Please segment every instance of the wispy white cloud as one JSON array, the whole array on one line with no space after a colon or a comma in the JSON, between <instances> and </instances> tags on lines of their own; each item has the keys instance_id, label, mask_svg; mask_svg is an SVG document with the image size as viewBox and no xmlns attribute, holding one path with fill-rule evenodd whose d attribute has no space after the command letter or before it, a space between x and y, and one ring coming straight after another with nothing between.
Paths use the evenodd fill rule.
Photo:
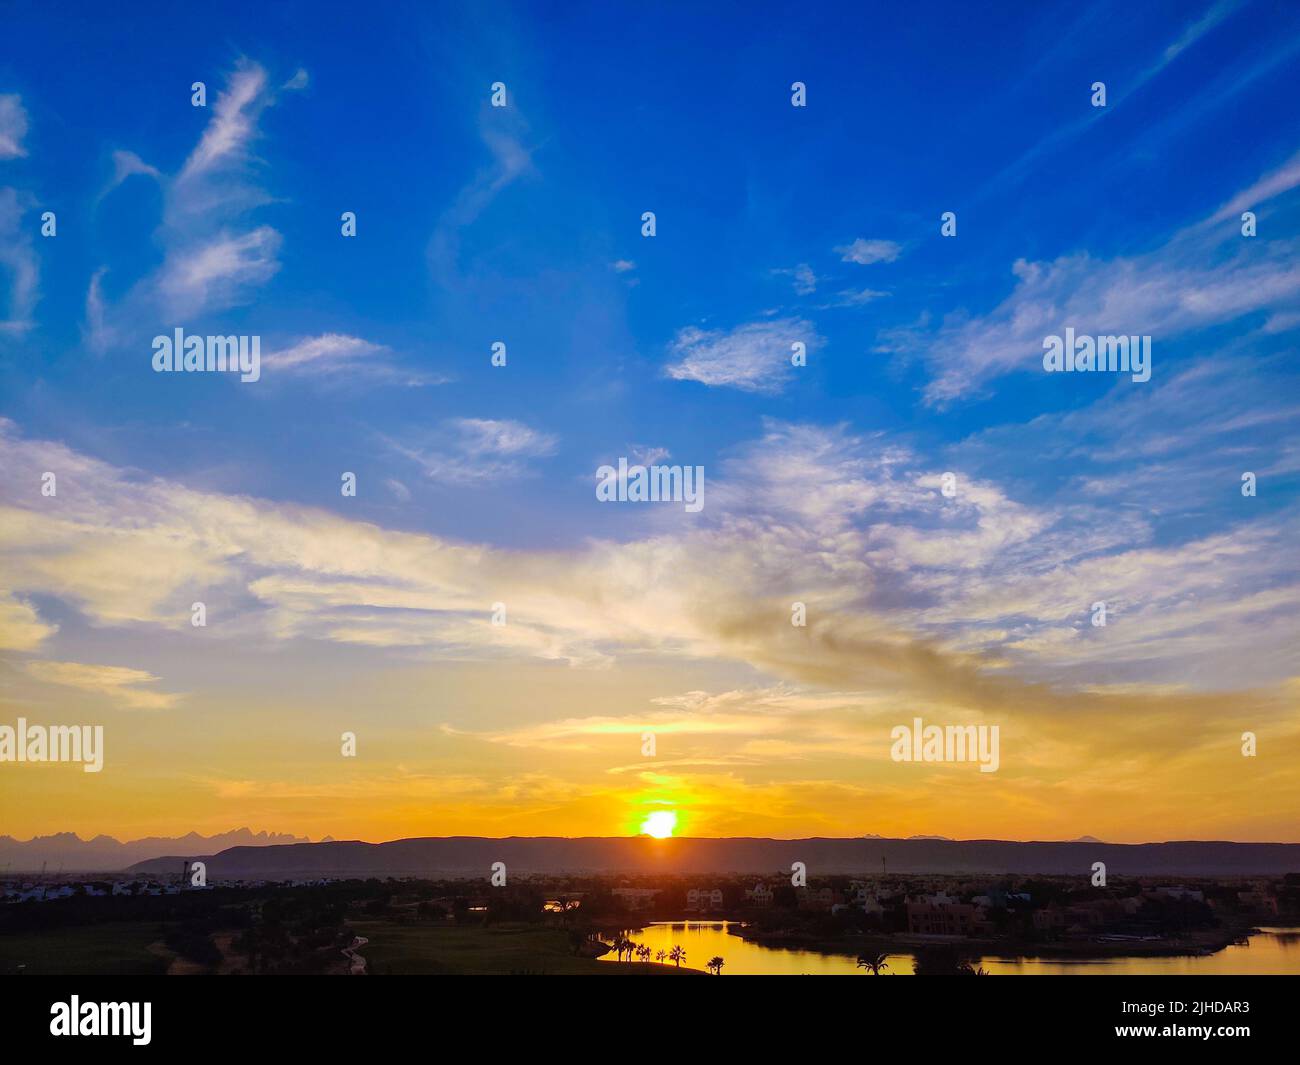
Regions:
<instances>
[{"instance_id":1,"label":"wispy white cloud","mask_svg":"<svg viewBox=\"0 0 1300 1065\"><path fill-rule=\"evenodd\" d=\"M158 683L160 678L146 671L124 667L43 660L33 660L25 663L23 668L27 674L44 683L66 686L106 698L121 708L132 710L164 710L172 708L181 697L177 694L147 689L141 686Z\"/></svg>"},{"instance_id":2,"label":"wispy white cloud","mask_svg":"<svg viewBox=\"0 0 1300 1065\"><path fill-rule=\"evenodd\" d=\"M173 306L183 312L196 312L213 304L224 305L239 301L249 287L264 283L279 271L278 253L282 242L280 234L270 226L260 226L239 236L223 233L208 241L178 251L172 255L159 280L159 289Z\"/></svg>"},{"instance_id":3,"label":"wispy white cloud","mask_svg":"<svg viewBox=\"0 0 1300 1065\"><path fill-rule=\"evenodd\" d=\"M1140 90L1161 74L1180 56L1224 21L1242 6L1240 0L1219 0L1209 7L1201 17L1188 23L1178 37L1168 44L1155 59L1131 76L1110 85L1106 107L1088 108L1075 120L1056 127L1050 134L1029 148L1005 167L976 192L974 199L982 199L994 189L1018 181L1030 173L1035 160L1057 151L1119 110L1118 105ZM1153 135L1147 126L1143 132L1143 140L1149 144ZM1241 88L1243 79L1236 78L1231 92ZM1255 71L1263 66L1255 63Z\"/></svg>"},{"instance_id":4,"label":"wispy white cloud","mask_svg":"<svg viewBox=\"0 0 1300 1065\"><path fill-rule=\"evenodd\" d=\"M13 188L0 187L0 279L8 275L7 306L0 305L0 336L19 336L29 331L34 325L32 317L38 298L39 266L31 235L24 226L22 221L28 207L26 198Z\"/></svg>"},{"instance_id":5,"label":"wispy white cloud","mask_svg":"<svg viewBox=\"0 0 1300 1065\"><path fill-rule=\"evenodd\" d=\"M99 267L92 276L88 286L84 309L85 319L83 330L83 338L90 350L98 354L103 352L111 343L112 335L106 323L105 310L105 302L102 290L102 280L107 272L107 267Z\"/></svg>"},{"instance_id":6,"label":"wispy white cloud","mask_svg":"<svg viewBox=\"0 0 1300 1065\"><path fill-rule=\"evenodd\" d=\"M510 456L523 455L536 457L553 453L557 442L554 436L533 429L517 421L484 419L458 418L451 423L460 431L463 448L469 454Z\"/></svg>"},{"instance_id":7,"label":"wispy white cloud","mask_svg":"<svg viewBox=\"0 0 1300 1065\"><path fill-rule=\"evenodd\" d=\"M1154 337L1153 363L1160 358L1159 344L1193 330L1294 301L1300 291L1300 245L1282 241L1251 255L1241 253L1213 268L1197 257L1188 259L1161 254L1100 262L1083 253L1047 263L1017 262L1013 269L1018 282L1012 294L987 316L944 329L926 343L924 355L937 373L924 392L927 403L940 406L979 394L987 381L1015 370L1042 371L1043 338L1072 326L1079 334L1134 334ZM1152 374L1163 372L1156 362Z\"/></svg>"},{"instance_id":8,"label":"wispy white cloud","mask_svg":"<svg viewBox=\"0 0 1300 1065\"><path fill-rule=\"evenodd\" d=\"M146 163L136 153L126 150L116 150L112 153L113 174L97 199L101 199L131 177L137 175L146 176L161 181L163 176L158 169Z\"/></svg>"},{"instance_id":9,"label":"wispy white cloud","mask_svg":"<svg viewBox=\"0 0 1300 1065\"><path fill-rule=\"evenodd\" d=\"M1102 260L1081 252L1046 262L1017 261L1011 268L1017 282L1009 295L987 314L965 318L954 317L937 330L894 331L877 349L921 356L930 366L934 376L923 394L928 405L941 406L979 395L990 380L1017 370L1042 371L1042 339L1071 327L1079 334L1153 336L1153 374L1160 373L1160 345L1174 338L1258 312L1290 310L1300 294L1300 242L1283 239L1248 241L1234 227L1213 229L1202 223L1175 234L1151 252ZM1279 195L1300 185L1300 168L1294 158L1216 212L1209 222L1232 216L1240 205Z\"/></svg>"},{"instance_id":10,"label":"wispy white cloud","mask_svg":"<svg viewBox=\"0 0 1300 1065\"><path fill-rule=\"evenodd\" d=\"M825 305L827 308L862 307L876 300L889 296L888 292L866 288L861 289L847 289L839 291L833 301Z\"/></svg>"},{"instance_id":11,"label":"wispy white cloud","mask_svg":"<svg viewBox=\"0 0 1300 1065\"><path fill-rule=\"evenodd\" d=\"M821 338L811 323L802 319L789 318L745 324L730 331L708 331L693 327L682 328L669 346L669 354L675 360L665 368L666 375L672 379L694 381L713 387L728 387L748 392L774 394L785 388L794 368L791 361L793 343L802 342L810 354L820 346Z\"/></svg>"},{"instance_id":12,"label":"wispy white cloud","mask_svg":"<svg viewBox=\"0 0 1300 1065\"><path fill-rule=\"evenodd\" d=\"M952 694L1008 674L1011 665L1064 684L1091 658L1154 684L1215 668L1217 677L1288 675L1287 650L1297 642L1297 565L1279 566L1288 517L1254 516L1216 532L1161 545L1143 516L1092 501L1024 502L996 482L962 471L954 497L944 495L940 467L878 436L856 437L844 429L772 424L765 436L722 467L703 521L681 531L626 543L592 542L568 552L505 551L383 529L319 512L129 479L128 474L61 448L3 433L0 454L15 483L35 482L41 469L61 469L58 511L14 499L0 512L4 569L13 596L55 595L100 624L187 626L189 603L207 587L231 596L243 589L263 605L245 620L277 639L312 637L373 647L449 649L470 656L521 654L599 664L621 650L740 661L779 679L867 690L900 685ZM516 422L462 418L445 425L434 447L395 447L433 478L463 484L518 474L555 447L554 438ZM1088 622L1088 610L1105 599L1120 620L1100 635ZM491 626L487 607L497 599L510 602L510 625ZM808 604L810 632L788 625L793 600ZM1112 633L1124 650L1108 659L1100 637ZM1267 624L1240 625L1243 609Z\"/></svg>"},{"instance_id":13,"label":"wispy white cloud","mask_svg":"<svg viewBox=\"0 0 1300 1065\"><path fill-rule=\"evenodd\" d=\"M156 178L163 191L163 219L157 235L164 252L161 266L135 283L118 305L108 305L99 291L93 303L100 320L98 326L87 323L86 334L99 339L101 347L132 334L140 321L163 315L172 318L224 309L248 301L254 292L278 273L282 236L273 226L250 224L250 213L271 199L252 176L253 146L259 134L258 121L264 110L275 103L276 95L262 66L245 59L236 64L214 104L206 127L175 177L170 177L126 149L113 152L114 171L101 200L135 174Z\"/></svg>"},{"instance_id":14,"label":"wispy white cloud","mask_svg":"<svg viewBox=\"0 0 1300 1065\"><path fill-rule=\"evenodd\" d=\"M329 333L301 339L289 346L274 352L267 352L263 357L264 367L285 372L307 369L320 372L333 372L379 356L387 350L383 346L350 335Z\"/></svg>"},{"instance_id":15,"label":"wispy white cloud","mask_svg":"<svg viewBox=\"0 0 1300 1065\"><path fill-rule=\"evenodd\" d=\"M535 172L530 152L516 135L485 127L480 134L492 157L492 163L481 169L460 191L452 203L440 217L428 244L428 258L435 275L443 284L452 284L459 276L460 233L467 227L473 224L492 201L505 189L519 179Z\"/></svg>"},{"instance_id":16,"label":"wispy white cloud","mask_svg":"<svg viewBox=\"0 0 1300 1065\"><path fill-rule=\"evenodd\" d=\"M0 94L0 160L24 157L28 154L23 144L28 128L27 114L22 104L20 95L14 94Z\"/></svg>"},{"instance_id":17,"label":"wispy white cloud","mask_svg":"<svg viewBox=\"0 0 1300 1065\"><path fill-rule=\"evenodd\" d=\"M1221 208L1205 221L1202 225L1214 225L1231 218L1238 218L1242 212L1256 208L1260 205L1300 185L1300 151L1282 165L1264 176L1246 189L1234 196Z\"/></svg>"},{"instance_id":18,"label":"wispy white cloud","mask_svg":"<svg viewBox=\"0 0 1300 1065\"><path fill-rule=\"evenodd\" d=\"M57 626L43 621L35 608L25 600L8 594L0 594L0 649L12 651L34 651L59 630Z\"/></svg>"},{"instance_id":19,"label":"wispy white cloud","mask_svg":"<svg viewBox=\"0 0 1300 1065\"><path fill-rule=\"evenodd\" d=\"M390 439L389 444L396 451L417 464L429 480L452 484L472 485L516 478L526 473L530 462L553 454L558 444L556 436L534 429L518 421L503 419L456 418L449 421L426 443L414 445Z\"/></svg>"},{"instance_id":20,"label":"wispy white cloud","mask_svg":"<svg viewBox=\"0 0 1300 1065\"><path fill-rule=\"evenodd\" d=\"M270 101L265 92L267 80L266 72L258 64L242 61L233 71L224 90L219 95L213 107L212 116L201 138L184 165L177 180L182 183L215 169L218 165L243 158L251 141L256 134L258 115Z\"/></svg>"},{"instance_id":21,"label":"wispy white cloud","mask_svg":"<svg viewBox=\"0 0 1300 1065\"><path fill-rule=\"evenodd\" d=\"M1183 52L1216 27L1241 6L1241 0L1219 0L1210 6L1202 17L1186 27L1180 37L1165 48L1160 60L1147 70L1139 79L1140 85L1160 72Z\"/></svg>"},{"instance_id":22,"label":"wispy white cloud","mask_svg":"<svg viewBox=\"0 0 1300 1065\"><path fill-rule=\"evenodd\" d=\"M667 448L630 442L627 446L627 453L634 463L649 466L660 462L670 456L670 452Z\"/></svg>"},{"instance_id":23,"label":"wispy white cloud","mask_svg":"<svg viewBox=\"0 0 1300 1065\"><path fill-rule=\"evenodd\" d=\"M773 270L774 275L791 277L794 290L798 295L809 295L816 291L818 281L818 277L809 264L801 263L793 268L782 268Z\"/></svg>"},{"instance_id":24,"label":"wispy white cloud","mask_svg":"<svg viewBox=\"0 0 1300 1065\"><path fill-rule=\"evenodd\" d=\"M835 251L841 255L842 261L865 265L883 262L894 262L902 252L901 245L890 240L857 238L850 244L836 247Z\"/></svg>"},{"instance_id":25,"label":"wispy white cloud","mask_svg":"<svg viewBox=\"0 0 1300 1065\"><path fill-rule=\"evenodd\" d=\"M353 384L362 383L392 384L408 387L446 383L449 377L405 369L397 361L389 347L346 334L328 333L299 339L286 347L264 353L262 357L262 370L273 378L277 375L310 376L326 382Z\"/></svg>"}]
</instances>

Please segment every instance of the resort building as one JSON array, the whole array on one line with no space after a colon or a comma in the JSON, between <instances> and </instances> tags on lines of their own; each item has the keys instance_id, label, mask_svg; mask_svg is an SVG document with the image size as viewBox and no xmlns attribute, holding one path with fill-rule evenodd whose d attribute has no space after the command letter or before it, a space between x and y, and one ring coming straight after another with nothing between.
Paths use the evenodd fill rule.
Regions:
<instances>
[{"instance_id":1,"label":"resort building","mask_svg":"<svg viewBox=\"0 0 1300 1065\"><path fill-rule=\"evenodd\" d=\"M907 901L906 906L909 933L923 935L965 936L982 934L988 930L988 923L982 911L974 905L960 902L941 893L933 896L922 896L919 901Z\"/></svg>"},{"instance_id":2,"label":"resort building","mask_svg":"<svg viewBox=\"0 0 1300 1065\"><path fill-rule=\"evenodd\" d=\"M625 908L632 911L641 911L649 909L654 904L655 898L661 893L659 889L623 887L613 888L611 894L622 903Z\"/></svg>"},{"instance_id":3,"label":"resort building","mask_svg":"<svg viewBox=\"0 0 1300 1065\"><path fill-rule=\"evenodd\" d=\"M835 893L829 888L814 889L805 887L797 889L798 909L830 911L836 902Z\"/></svg>"},{"instance_id":4,"label":"resort building","mask_svg":"<svg viewBox=\"0 0 1300 1065\"><path fill-rule=\"evenodd\" d=\"M692 888L687 893L686 908L688 912L717 912L723 910L723 892L719 889L698 889Z\"/></svg>"}]
</instances>

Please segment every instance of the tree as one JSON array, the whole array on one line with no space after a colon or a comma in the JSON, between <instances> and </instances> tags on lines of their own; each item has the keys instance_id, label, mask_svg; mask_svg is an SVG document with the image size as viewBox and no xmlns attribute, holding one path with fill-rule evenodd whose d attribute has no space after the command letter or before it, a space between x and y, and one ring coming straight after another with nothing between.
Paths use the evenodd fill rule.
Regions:
<instances>
[{"instance_id":1,"label":"tree","mask_svg":"<svg viewBox=\"0 0 1300 1065\"><path fill-rule=\"evenodd\" d=\"M982 967L977 968L959 954L955 948L946 945L919 949L914 957L914 974L919 975L989 975Z\"/></svg>"},{"instance_id":2,"label":"tree","mask_svg":"<svg viewBox=\"0 0 1300 1065\"><path fill-rule=\"evenodd\" d=\"M669 959L674 961L675 965L679 967L686 957L686 951L679 945L675 945L668 955Z\"/></svg>"},{"instance_id":3,"label":"tree","mask_svg":"<svg viewBox=\"0 0 1300 1065\"><path fill-rule=\"evenodd\" d=\"M656 952L655 958L658 963L662 964L667 956L666 952L662 948Z\"/></svg>"},{"instance_id":4,"label":"tree","mask_svg":"<svg viewBox=\"0 0 1300 1065\"><path fill-rule=\"evenodd\" d=\"M716 975L720 975L721 970L725 963L723 957L714 955L706 964L706 968Z\"/></svg>"},{"instance_id":5,"label":"tree","mask_svg":"<svg viewBox=\"0 0 1300 1065\"><path fill-rule=\"evenodd\" d=\"M632 960L637 944L630 939L629 933L636 929L620 929L615 935L615 946L618 952L618 956L621 961L623 953L626 953L630 962Z\"/></svg>"},{"instance_id":6,"label":"tree","mask_svg":"<svg viewBox=\"0 0 1300 1065\"><path fill-rule=\"evenodd\" d=\"M650 947L646 945L642 945L637 948L637 953L638 959L645 963L649 962L652 955L652 951Z\"/></svg>"},{"instance_id":7,"label":"tree","mask_svg":"<svg viewBox=\"0 0 1300 1065\"><path fill-rule=\"evenodd\" d=\"M857 967L871 970L873 975L880 975L881 970L888 967L887 956L885 953L862 954L857 957Z\"/></svg>"}]
</instances>

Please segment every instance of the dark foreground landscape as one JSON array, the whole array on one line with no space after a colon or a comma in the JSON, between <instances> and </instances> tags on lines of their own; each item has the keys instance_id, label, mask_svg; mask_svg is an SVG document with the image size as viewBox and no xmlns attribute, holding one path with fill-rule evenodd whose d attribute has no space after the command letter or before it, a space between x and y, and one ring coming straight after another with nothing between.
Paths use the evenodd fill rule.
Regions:
<instances>
[{"instance_id":1,"label":"dark foreground landscape","mask_svg":"<svg viewBox=\"0 0 1300 1065\"><path fill-rule=\"evenodd\" d=\"M151 857L114 873L11 874L2 886L6 905L0 906L0 973L109 975L515 973L581 974L794 973L938 974L1199 972L1294 973L1300 970L1300 849L1299 845L1192 842L1121 846L1094 842L1036 843L926 840L635 839L415 839L377 845L356 842L239 846L214 854Z\"/></svg>"}]
</instances>

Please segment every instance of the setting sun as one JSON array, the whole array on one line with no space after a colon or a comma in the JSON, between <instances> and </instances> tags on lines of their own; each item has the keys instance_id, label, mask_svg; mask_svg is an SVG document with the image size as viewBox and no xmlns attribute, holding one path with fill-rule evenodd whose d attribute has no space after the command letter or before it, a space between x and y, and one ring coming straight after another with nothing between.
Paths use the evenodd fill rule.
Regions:
<instances>
[{"instance_id":1,"label":"setting sun","mask_svg":"<svg viewBox=\"0 0 1300 1065\"><path fill-rule=\"evenodd\" d=\"M667 838L671 837L676 826L677 816L676 811L666 810L657 810L648 814L641 826L641 833L657 838Z\"/></svg>"}]
</instances>

